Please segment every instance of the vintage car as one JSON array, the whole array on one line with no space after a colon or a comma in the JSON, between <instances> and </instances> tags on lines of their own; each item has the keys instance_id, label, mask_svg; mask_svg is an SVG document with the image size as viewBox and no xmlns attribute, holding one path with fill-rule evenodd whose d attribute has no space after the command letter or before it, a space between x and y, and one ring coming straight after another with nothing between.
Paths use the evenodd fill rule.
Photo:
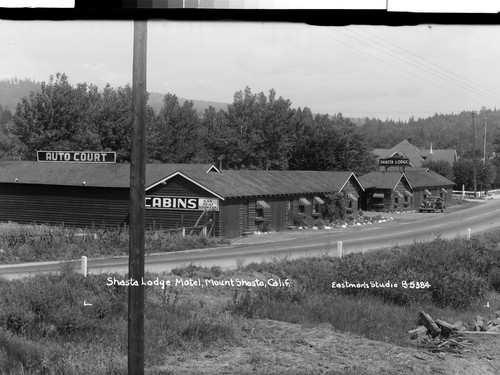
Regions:
<instances>
[{"instance_id":1,"label":"vintage car","mask_svg":"<svg viewBox=\"0 0 500 375\"><path fill-rule=\"evenodd\" d=\"M434 212L439 211L444 212L445 206L445 204L441 197L435 196L429 196L424 200L418 208L419 213L420 212Z\"/></svg>"}]
</instances>

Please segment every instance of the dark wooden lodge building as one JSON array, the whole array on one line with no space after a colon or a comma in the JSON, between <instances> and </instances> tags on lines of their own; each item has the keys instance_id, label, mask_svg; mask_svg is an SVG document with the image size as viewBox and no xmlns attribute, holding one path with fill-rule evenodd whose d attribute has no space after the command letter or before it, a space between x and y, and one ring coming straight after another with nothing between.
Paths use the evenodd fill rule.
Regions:
<instances>
[{"instance_id":1,"label":"dark wooden lodge building","mask_svg":"<svg viewBox=\"0 0 500 375\"><path fill-rule=\"evenodd\" d=\"M426 168L408 168L403 172L393 170L371 172L358 178L365 190L362 195L362 203L361 208L365 210L382 210L386 211L399 210L415 210L428 196L437 196L441 197L447 206L451 205L452 193L454 182L443 176Z\"/></svg>"},{"instance_id":2,"label":"dark wooden lodge building","mask_svg":"<svg viewBox=\"0 0 500 375\"><path fill-rule=\"evenodd\" d=\"M412 187L404 173L396 171L374 171L359 177L359 179L365 190L362 196L362 209L367 210L385 210L383 211L397 210L412 209L413 205L413 198Z\"/></svg>"},{"instance_id":3,"label":"dark wooden lodge building","mask_svg":"<svg viewBox=\"0 0 500 375\"><path fill-rule=\"evenodd\" d=\"M348 197L353 210L358 210L360 194L364 189L352 172L282 171L221 171L209 164L148 164L146 168L146 227L164 228L187 227L209 224L213 234L219 236L236 237L247 231L257 230L262 222L267 221L274 230L282 230L293 223L294 214L321 217L321 207L327 194L342 192ZM58 162L46 163L23 161L2 161L0 165L0 220L24 223L42 223L80 227L121 226L129 223L129 199L130 164L110 163L72 163Z\"/></svg>"}]
</instances>

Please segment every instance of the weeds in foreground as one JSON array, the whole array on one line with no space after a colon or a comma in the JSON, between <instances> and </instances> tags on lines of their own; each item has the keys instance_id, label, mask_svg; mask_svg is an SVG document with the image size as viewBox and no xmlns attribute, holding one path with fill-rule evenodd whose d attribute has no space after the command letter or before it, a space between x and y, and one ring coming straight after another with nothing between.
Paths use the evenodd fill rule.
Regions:
<instances>
[{"instance_id":1,"label":"weeds in foreground","mask_svg":"<svg viewBox=\"0 0 500 375\"><path fill-rule=\"evenodd\" d=\"M93 228L79 229L61 226L33 225L24 225L12 223L3 223L0 227L0 263L13 263L58 260L74 260L86 256L92 258L111 256L128 255L128 228ZM205 237L196 235L183 237L179 234L157 231L147 231L145 241L146 253L179 251L198 248L215 247L230 244L227 239L216 237Z\"/></svg>"}]
</instances>

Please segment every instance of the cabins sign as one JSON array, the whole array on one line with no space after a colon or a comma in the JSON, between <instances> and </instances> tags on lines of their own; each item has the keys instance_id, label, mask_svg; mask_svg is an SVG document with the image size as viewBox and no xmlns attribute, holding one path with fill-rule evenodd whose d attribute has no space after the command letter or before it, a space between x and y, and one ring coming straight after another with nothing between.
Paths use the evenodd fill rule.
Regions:
<instances>
[{"instance_id":1,"label":"cabins sign","mask_svg":"<svg viewBox=\"0 0 500 375\"><path fill-rule=\"evenodd\" d=\"M204 198L182 197L154 196L145 196L145 209L156 209L179 210L194 210L219 211L219 198Z\"/></svg>"},{"instance_id":2,"label":"cabins sign","mask_svg":"<svg viewBox=\"0 0 500 375\"><path fill-rule=\"evenodd\" d=\"M85 151L37 151L37 158L38 162L66 162L89 163L116 163L116 152L107 152Z\"/></svg>"},{"instance_id":3,"label":"cabins sign","mask_svg":"<svg viewBox=\"0 0 500 375\"><path fill-rule=\"evenodd\" d=\"M380 159L379 161L379 165L384 166L405 166L409 165L409 159L399 158L387 158L385 159Z\"/></svg>"}]
</instances>

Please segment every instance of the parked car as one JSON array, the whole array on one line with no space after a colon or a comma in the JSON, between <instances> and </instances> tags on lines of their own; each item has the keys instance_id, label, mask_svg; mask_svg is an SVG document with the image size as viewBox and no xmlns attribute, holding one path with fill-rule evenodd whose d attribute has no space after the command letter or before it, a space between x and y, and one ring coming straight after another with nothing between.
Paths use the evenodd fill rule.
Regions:
<instances>
[{"instance_id":1,"label":"parked car","mask_svg":"<svg viewBox=\"0 0 500 375\"><path fill-rule=\"evenodd\" d=\"M435 196L429 196L424 200L418 208L419 213L420 212L434 212L439 211L444 212L445 206L445 204L441 197Z\"/></svg>"}]
</instances>

